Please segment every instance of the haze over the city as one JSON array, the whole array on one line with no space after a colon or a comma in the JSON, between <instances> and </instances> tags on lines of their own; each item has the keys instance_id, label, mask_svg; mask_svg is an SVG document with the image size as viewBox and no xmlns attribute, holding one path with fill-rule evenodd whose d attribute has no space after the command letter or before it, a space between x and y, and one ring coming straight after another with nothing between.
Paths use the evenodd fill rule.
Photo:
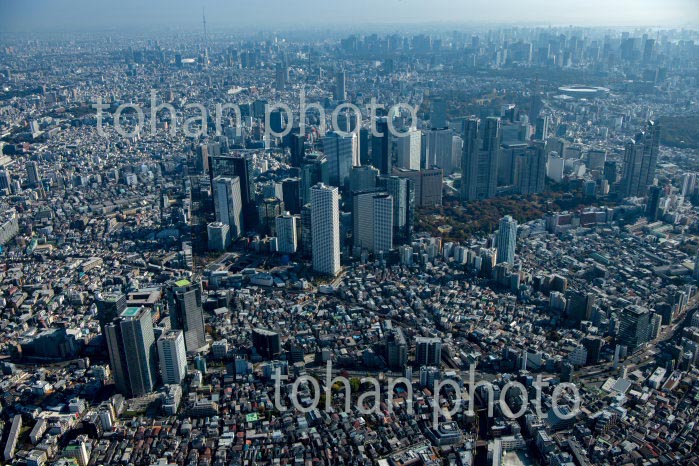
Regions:
<instances>
[{"instance_id":1,"label":"haze over the city","mask_svg":"<svg viewBox=\"0 0 699 466\"><path fill-rule=\"evenodd\" d=\"M132 30L148 27L195 27L201 24L202 8L207 11L207 20L212 27L246 30L277 28L295 29L324 26L354 27L364 25L411 23L508 23L544 25L567 25L675 27L692 27L699 25L699 3L695 0L593 0L582 2L572 0L523 2L515 0L471 0L467 1L445 0L390 0L384 1L358 0L350 2L311 0L275 0L259 4L255 2L239 0L228 1L220 0L191 1L181 0L124 1L84 0L36 0L32 1L2 0L0 4L0 28L5 31L41 32L46 31L112 29L119 28Z\"/></svg>"},{"instance_id":2,"label":"haze over the city","mask_svg":"<svg viewBox=\"0 0 699 466\"><path fill-rule=\"evenodd\" d=\"M0 465L31 466L699 466L699 130L699 0L0 0Z\"/></svg>"}]
</instances>

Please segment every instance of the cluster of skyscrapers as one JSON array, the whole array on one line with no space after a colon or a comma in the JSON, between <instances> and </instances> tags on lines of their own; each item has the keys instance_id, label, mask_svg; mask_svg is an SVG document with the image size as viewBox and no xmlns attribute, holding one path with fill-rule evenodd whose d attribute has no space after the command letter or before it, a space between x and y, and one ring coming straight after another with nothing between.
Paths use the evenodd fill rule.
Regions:
<instances>
[{"instance_id":1,"label":"cluster of skyscrapers","mask_svg":"<svg viewBox=\"0 0 699 466\"><path fill-rule=\"evenodd\" d=\"M185 278L171 283L167 286L170 328L154 327L153 310L147 306L135 307L127 307L125 296L120 293L108 293L97 300L98 319L103 326L103 330L114 380L118 391L129 396L141 396L152 392L160 380L165 384L180 384L186 376L187 354L194 354L207 349L200 285L195 285Z\"/></svg>"}]
</instances>

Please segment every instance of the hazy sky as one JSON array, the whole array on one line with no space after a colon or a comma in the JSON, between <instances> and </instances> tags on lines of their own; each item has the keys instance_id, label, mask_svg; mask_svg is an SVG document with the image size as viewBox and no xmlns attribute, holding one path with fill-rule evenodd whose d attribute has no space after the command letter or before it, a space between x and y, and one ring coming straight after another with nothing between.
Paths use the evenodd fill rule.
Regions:
<instances>
[{"instance_id":1,"label":"hazy sky","mask_svg":"<svg viewBox=\"0 0 699 466\"><path fill-rule=\"evenodd\" d=\"M80 29L121 28L127 26L141 28L149 26L200 27L202 6L206 9L207 20L212 28L226 26L236 29L265 29L277 27L295 27L302 29L309 26L336 25L361 26L362 24L439 22L464 23L511 23L547 25L653 26L682 26L699 28L699 0L323 0L62 0L0 0L0 31L23 31Z\"/></svg>"}]
</instances>

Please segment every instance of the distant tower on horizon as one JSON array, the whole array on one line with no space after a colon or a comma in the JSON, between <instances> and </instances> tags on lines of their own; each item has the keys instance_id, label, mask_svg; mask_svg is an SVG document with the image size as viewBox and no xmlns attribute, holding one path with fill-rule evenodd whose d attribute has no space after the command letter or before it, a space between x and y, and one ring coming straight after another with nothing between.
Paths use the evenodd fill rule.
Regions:
<instances>
[{"instance_id":1,"label":"distant tower on horizon","mask_svg":"<svg viewBox=\"0 0 699 466\"><path fill-rule=\"evenodd\" d=\"M205 10L206 9L202 8L203 33L204 43L204 69L208 69L209 64L208 47L208 39L206 23Z\"/></svg>"}]
</instances>

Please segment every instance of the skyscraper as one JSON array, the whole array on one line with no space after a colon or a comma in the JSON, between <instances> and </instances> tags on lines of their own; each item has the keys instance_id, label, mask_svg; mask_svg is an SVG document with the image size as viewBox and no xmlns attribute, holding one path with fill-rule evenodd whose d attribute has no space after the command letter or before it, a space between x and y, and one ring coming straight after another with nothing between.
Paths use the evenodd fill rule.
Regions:
<instances>
[{"instance_id":1,"label":"skyscraper","mask_svg":"<svg viewBox=\"0 0 699 466\"><path fill-rule=\"evenodd\" d=\"M268 234L272 236L276 236L276 218L284 212L283 202L274 196L273 198L266 198L258 202L258 217L259 221L257 230L261 233Z\"/></svg>"},{"instance_id":2,"label":"skyscraper","mask_svg":"<svg viewBox=\"0 0 699 466\"><path fill-rule=\"evenodd\" d=\"M650 334L650 313L647 308L635 305L631 305L623 309L621 312L618 338L619 342L627 347L629 353L635 352L641 348L643 344L647 342Z\"/></svg>"},{"instance_id":3,"label":"skyscraper","mask_svg":"<svg viewBox=\"0 0 699 466\"><path fill-rule=\"evenodd\" d=\"M697 185L697 173L685 173L682 177L682 182L681 195L684 197L691 197L693 194Z\"/></svg>"},{"instance_id":4,"label":"skyscraper","mask_svg":"<svg viewBox=\"0 0 699 466\"><path fill-rule=\"evenodd\" d=\"M393 211L394 242L400 244L407 242L411 239L414 223L414 214L416 202L415 190L415 185L411 179L401 176L383 176L379 178L381 188L387 192L393 199L394 206Z\"/></svg>"},{"instance_id":5,"label":"skyscraper","mask_svg":"<svg viewBox=\"0 0 699 466\"><path fill-rule=\"evenodd\" d=\"M278 251L283 254L294 254L297 249L297 226L296 217L292 215L288 212L284 212L281 216L276 217L276 232L278 244Z\"/></svg>"},{"instance_id":6,"label":"skyscraper","mask_svg":"<svg viewBox=\"0 0 699 466\"><path fill-rule=\"evenodd\" d=\"M515 158L514 182L519 193L525 195L535 194L544 191L545 185L547 157L545 152L543 143L537 142L526 148L523 153L518 154Z\"/></svg>"},{"instance_id":7,"label":"skyscraper","mask_svg":"<svg viewBox=\"0 0 699 466\"><path fill-rule=\"evenodd\" d=\"M312 252L312 208L310 202L302 206L300 218L301 222L301 235L300 242L301 250L305 258L311 256Z\"/></svg>"},{"instance_id":8,"label":"skyscraper","mask_svg":"<svg viewBox=\"0 0 699 466\"><path fill-rule=\"evenodd\" d=\"M517 165L518 157L523 156L528 146L526 143L503 143L499 152L498 158L497 177L497 182L498 186L504 186L515 185L515 181L517 173Z\"/></svg>"},{"instance_id":9,"label":"skyscraper","mask_svg":"<svg viewBox=\"0 0 699 466\"><path fill-rule=\"evenodd\" d=\"M388 193L370 192L355 193L353 197L353 234L354 246L376 253L390 251L393 247L393 212L394 204L393 199Z\"/></svg>"},{"instance_id":10,"label":"skyscraper","mask_svg":"<svg viewBox=\"0 0 699 466\"><path fill-rule=\"evenodd\" d=\"M424 133L424 151L425 158L424 162L420 168L427 169L435 166L443 169L448 176L458 168L458 161L455 165L454 156L454 132L450 129L433 129Z\"/></svg>"},{"instance_id":11,"label":"skyscraper","mask_svg":"<svg viewBox=\"0 0 699 466\"><path fill-rule=\"evenodd\" d=\"M330 132L327 136L323 138L323 150L326 156L328 167L329 184L338 187L345 188L349 186L350 174L353 166L359 166L359 154L358 137L356 133L353 133L349 136L343 136L334 132Z\"/></svg>"},{"instance_id":12,"label":"skyscraper","mask_svg":"<svg viewBox=\"0 0 699 466\"><path fill-rule=\"evenodd\" d=\"M606 156L607 154L605 149L593 149L588 152L587 157L587 167L591 170L604 170L606 162Z\"/></svg>"},{"instance_id":13,"label":"skyscraper","mask_svg":"<svg viewBox=\"0 0 699 466\"><path fill-rule=\"evenodd\" d=\"M275 86L276 90L284 90L286 86L288 79L288 69L282 62L277 62L275 69Z\"/></svg>"},{"instance_id":14,"label":"skyscraper","mask_svg":"<svg viewBox=\"0 0 699 466\"><path fill-rule=\"evenodd\" d=\"M629 141L625 146L623 177L622 177L620 193L622 197L637 197L646 195L648 187L653 184L658 157L660 137L660 128L658 124L652 121L648 121L645 129L637 134L633 141Z\"/></svg>"},{"instance_id":15,"label":"skyscraper","mask_svg":"<svg viewBox=\"0 0 699 466\"><path fill-rule=\"evenodd\" d=\"M500 143L500 119L496 117L488 117L482 129L478 119L470 118L464 122L463 133L462 177L461 182L461 199L467 201L492 198L495 194L497 185L497 162Z\"/></svg>"},{"instance_id":16,"label":"skyscraper","mask_svg":"<svg viewBox=\"0 0 699 466\"><path fill-rule=\"evenodd\" d=\"M256 351L263 357L267 359L276 359L281 353L281 346L280 335L276 332L261 328L255 328L252 332L252 344Z\"/></svg>"},{"instance_id":17,"label":"skyscraper","mask_svg":"<svg viewBox=\"0 0 699 466\"><path fill-rule=\"evenodd\" d=\"M548 116L542 116L538 118L537 117L535 131L533 139L539 141L544 141L548 138L549 118Z\"/></svg>"},{"instance_id":18,"label":"skyscraper","mask_svg":"<svg viewBox=\"0 0 699 466\"><path fill-rule=\"evenodd\" d=\"M497 263L506 262L512 265L514 264L517 233L517 222L509 215L502 218L499 225L499 229L497 235Z\"/></svg>"},{"instance_id":19,"label":"skyscraper","mask_svg":"<svg viewBox=\"0 0 699 466\"><path fill-rule=\"evenodd\" d=\"M187 352L196 352L206 346L202 301L201 286L193 283L186 279L182 279L170 283L167 291L170 316L170 321L172 329L182 330L184 334L185 346Z\"/></svg>"},{"instance_id":20,"label":"skyscraper","mask_svg":"<svg viewBox=\"0 0 699 466\"><path fill-rule=\"evenodd\" d=\"M382 136L372 135L372 152L371 156L372 160L372 165L378 169L382 175L387 175L391 173L392 163L391 138L388 128L388 124L385 118L380 118L376 123L376 132Z\"/></svg>"},{"instance_id":21,"label":"skyscraper","mask_svg":"<svg viewBox=\"0 0 699 466\"><path fill-rule=\"evenodd\" d=\"M357 167L353 167L350 177L350 192L356 192L367 191L373 189L377 186L377 179L379 175L379 170L370 165L364 165Z\"/></svg>"},{"instance_id":22,"label":"skyscraper","mask_svg":"<svg viewBox=\"0 0 699 466\"><path fill-rule=\"evenodd\" d=\"M290 165L293 167L301 167L305 153L305 138L296 132L292 132L288 137L290 153Z\"/></svg>"},{"instance_id":23,"label":"skyscraper","mask_svg":"<svg viewBox=\"0 0 699 466\"><path fill-rule=\"evenodd\" d=\"M382 252L387 253L393 249L393 200L391 196L385 193L375 195L373 199L373 206L372 210L373 222L373 249L374 253Z\"/></svg>"},{"instance_id":24,"label":"skyscraper","mask_svg":"<svg viewBox=\"0 0 699 466\"><path fill-rule=\"evenodd\" d=\"M648 196L646 206L646 211L645 213L647 218L650 222L654 222L659 218L660 212L660 202L662 195L663 189L659 186L651 186L648 192Z\"/></svg>"},{"instance_id":25,"label":"skyscraper","mask_svg":"<svg viewBox=\"0 0 699 466\"><path fill-rule=\"evenodd\" d=\"M420 168L421 148L422 136L421 132L415 128L410 128L404 136L396 138L397 156L397 166L407 169L419 170ZM451 139L449 142L449 149L451 152Z\"/></svg>"},{"instance_id":26,"label":"skyscraper","mask_svg":"<svg viewBox=\"0 0 699 466\"><path fill-rule=\"evenodd\" d=\"M432 366L439 367L441 360L442 341L438 338L416 337L416 347L415 360L416 366Z\"/></svg>"},{"instance_id":27,"label":"skyscraper","mask_svg":"<svg viewBox=\"0 0 699 466\"><path fill-rule=\"evenodd\" d=\"M311 188L319 183L328 183L329 179L327 159L324 154L318 153L312 153L305 157L301 173L301 200L302 206L311 202Z\"/></svg>"},{"instance_id":28,"label":"skyscraper","mask_svg":"<svg viewBox=\"0 0 699 466\"><path fill-rule=\"evenodd\" d=\"M342 101L346 100L346 74L344 70L336 71L333 93L333 99L336 101Z\"/></svg>"},{"instance_id":29,"label":"skyscraper","mask_svg":"<svg viewBox=\"0 0 699 466\"><path fill-rule=\"evenodd\" d=\"M255 195L255 188L253 180L253 173L252 160L244 155L236 155L232 156L210 156L211 174L212 183L214 178L219 176L228 177L238 176L240 180L240 191L243 209L243 221L242 226L249 228L254 226L257 221L256 215L257 211L254 201Z\"/></svg>"},{"instance_id":30,"label":"skyscraper","mask_svg":"<svg viewBox=\"0 0 699 466\"><path fill-rule=\"evenodd\" d=\"M180 330L168 330L161 335L157 342L157 346L162 380L163 384L179 384L185 379L187 363L183 332Z\"/></svg>"},{"instance_id":31,"label":"skyscraper","mask_svg":"<svg viewBox=\"0 0 699 466\"><path fill-rule=\"evenodd\" d=\"M225 251L230 244L230 229L229 225L219 222L212 222L207 225L207 236L208 240L207 244L207 248L212 251Z\"/></svg>"},{"instance_id":32,"label":"skyscraper","mask_svg":"<svg viewBox=\"0 0 699 466\"><path fill-rule=\"evenodd\" d=\"M149 308L127 307L118 317L105 327L110 364L118 391L128 396L136 397L145 395L151 392L155 386L156 376L156 352L152 318Z\"/></svg>"},{"instance_id":33,"label":"skyscraper","mask_svg":"<svg viewBox=\"0 0 699 466\"><path fill-rule=\"evenodd\" d=\"M209 149L208 145L204 144L200 144L196 149L196 156L194 165L197 172L201 173L205 173L209 171Z\"/></svg>"},{"instance_id":34,"label":"skyscraper","mask_svg":"<svg viewBox=\"0 0 699 466\"><path fill-rule=\"evenodd\" d=\"M431 101L430 116L430 121L432 129L442 129L447 127L446 108L446 101L442 98L436 98Z\"/></svg>"},{"instance_id":35,"label":"skyscraper","mask_svg":"<svg viewBox=\"0 0 699 466\"><path fill-rule=\"evenodd\" d=\"M0 171L0 191L5 191L10 194L12 187L10 173L7 168L3 167Z\"/></svg>"},{"instance_id":36,"label":"skyscraper","mask_svg":"<svg viewBox=\"0 0 699 466\"><path fill-rule=\"evenodd\" d=\"M97 309L97 318L100 325L100 329L104 333L105 326L112 322L115 318L119 317L126 308L126 296L120 292L102 293L95 301Z\"/></svg>"},{"instance_id":37,"label":"skyscraper","mask_svg":"<svg viewBox=\"0 0 699 466\"><path fill-rule=\"evenodd\" d=\"M319 183L311 188L311 210L312 246L312 254L313 270L318 273L336 276L340 270L340 236L339 213L339 195L338 188Z\"/></svg>"},{"instance_id":38,"label":"skyscraper","mask_svg":"<svg viewBox=\"0 0 699 466\"><path fill-rule=\"evenodd\" d=\"M229 226L229 233L231 238L235 239L241 236L244 232L244 222L242 214L242 200L240 178L237 176L227 177L219 176L214 179L213 187L215 212L217 221Z\"/></svg>"},{"instance_id":39,"label":"skyscraper","mask_svg":"<svg viewBox=\"0 0 699 466\"><path fill-rule=\"evenodd\" d=\"M282 181L282 199L286 210L293 214L300 215L301 205L301 178L287 178Z\"/></svg>"},{"instance_id":40,"label":"skyscraper","mask_svg":"<svg viewBox=\"0 0 699 466\"><path fill-rule=\"evenodd\" d=\"M605 180L607 180L610 185L613 185L617 180L617 162L613 161L605 161L604 163L603 176Z\"/></svg>"},{"instance_id":41,"label":"skyscraper","mask_svg":"<svg viewBox=\"0 0 699 466\"><path fill-rule=\"evenodd\" d=\"M40 179L41 179L37 162L33 161L26 162L27 179L29 187L38 187L40 183Z\"/></svg>"},{"instance_id":42,"label":"skyscraper","mask_svg":"<svg viewBox=\"0 0 699 466\"><path fill-rule=\"evenodd\" d=\"M432 169L416 170L394 169L394 175L403 178L410 179L414 192L414 202L416 207L432 207L442 205L442 193L443 171L441 168L430 168Z\"/></svg>"}]
</instances>

